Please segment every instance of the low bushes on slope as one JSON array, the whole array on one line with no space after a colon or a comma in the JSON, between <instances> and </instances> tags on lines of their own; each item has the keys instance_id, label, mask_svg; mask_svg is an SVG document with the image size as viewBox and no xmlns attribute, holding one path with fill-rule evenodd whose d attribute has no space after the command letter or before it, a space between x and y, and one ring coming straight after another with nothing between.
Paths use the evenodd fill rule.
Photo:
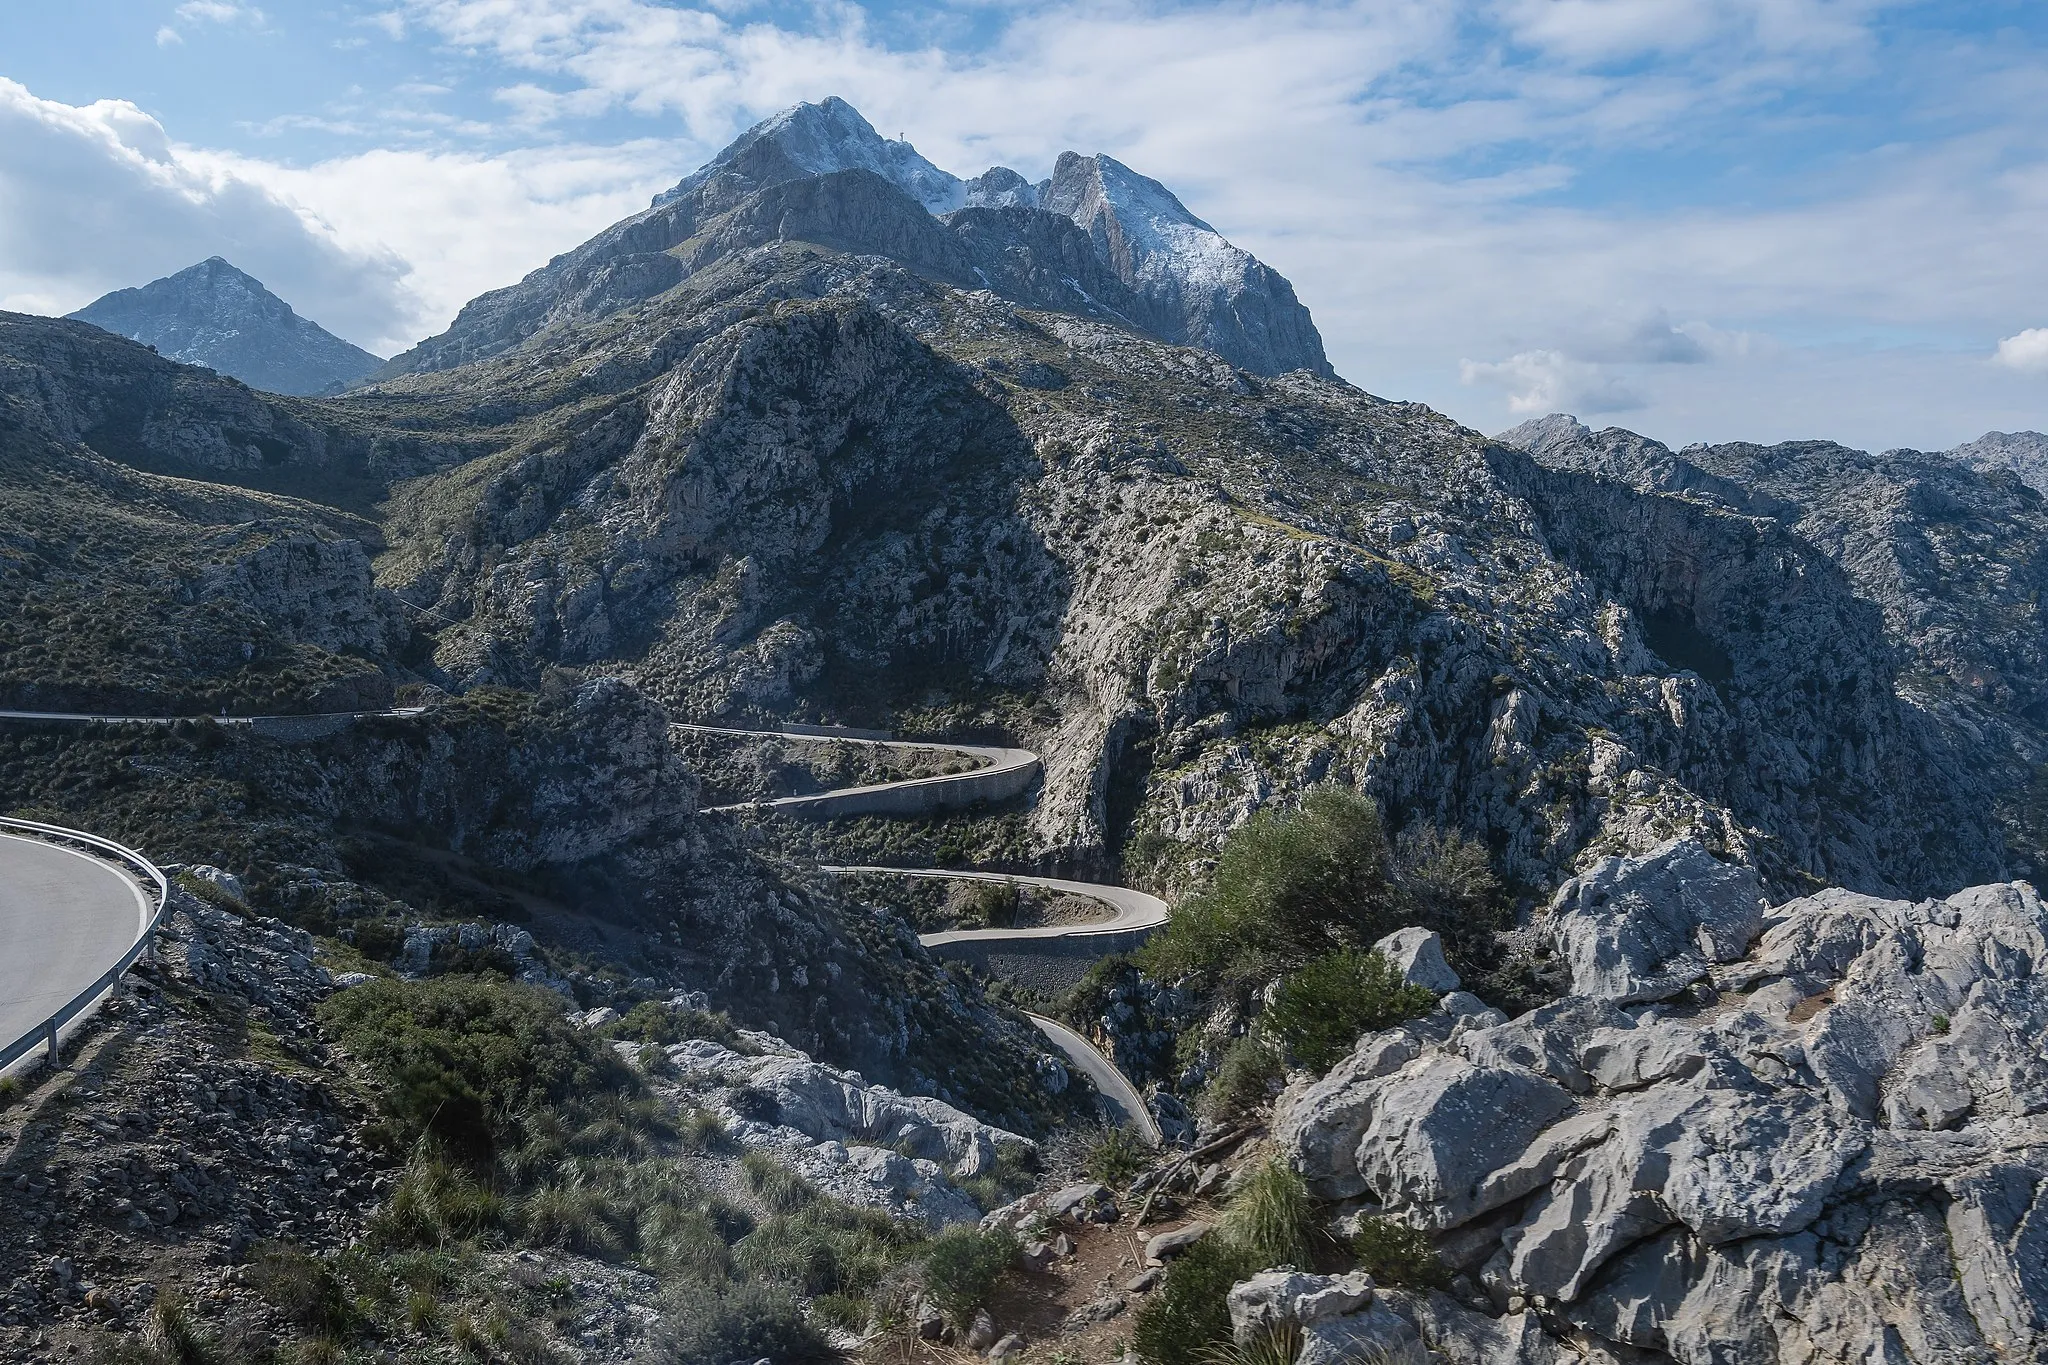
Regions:
<instances>
[{"instance_id":1,"label":"low bushes on slope","mask_svg":"<svg viewBox=\"0 0 2048 1365\"><path fill-rule=\"evenodd\" d=\"M537 1111L567 1105L578 1120L590 1116L599 1097L639 1091L639 1079L605 1044L573 1028L564 1017L561 998L541 989L460 976L421 982L377 980L334 995L321 1005L321 1019L380 1084L389 1140L404 1150L431 1136L459 1158L482 1167L521 1144Z\"/></svg>"},{"instance_id":2,"label":"low bushes on slope","mask_svg":"<svg viewBox=\"0 0 2048 1365\"><path fill-rule=\"evenodd\" d=\"M1144 970L1160 979L1186 978L1224 987L1258 985L1337 950L1366 947L1397 928L1419 924L1441 933L1453 965L1462 970L1483 968L1493 956L1493 935L1507 923L1500 888L1484 848L1454 833L1421 826L1390 841L1372 799L1348 789L1324 786L1308 793L1298 810L1262 809L1225 841L1208 886L1180 902L1167 926L1138 955Z\"/></svg>"},{"instance_id":3,"label":"low bushes on slope","mask_svg":"<svg viewBox=\"0 0 2048 1365\"><path fill-rule=\"evenodd\" d=\"M1344 1057L1363 1034L1424 1015L1434 1008L1438 998L1429 990L1405 984L1398 970L1380 954L1347 949L1316 959L1283 979L1259 1024L1297 1063L1320 1075Z\"/></svg>"},{"instance_id":4,"label":"low bushes on slope","mask_svg":"<svg viewBox=\"0 0 2048 1365\"><path fill-rule=\"evenodd\" d=\"M1135 1314L1132 1345L1138 1357L1155 1365L1179 1365L1189 1361L1264 1362L1268 1357L1256 1350L1234 1354L1228 1349L1231 1328L1226 1296L1234 1285L1263 1270L1289 1265L1301 1269L1364 1268L1380 1283L1414 1287L1443 1287L1450 1277L1426 1235L1382 1219L1367 1219L1348 1243L1331 1234L1301 1178L1276 1155L1250 1172L1240 1183L1215 1231L1171 1263L1163 1285Z\"/></svg>"},{"instance_id":5,"label":"low bushes on slope","mask_svg":"<svg viewBox=\"0 0 2048 1365\"><path fill-rule=\"evenodd\" d=\"M930 1240L918 1226L833 1202L767 1153L747 1153L736 1165L751 1211L707 1190L684 1156L720 1150L702 1115L680 1123L669 1117L605 1037L569 1026L558 996L488 978L441 977L426 981L378 981L337 994L322 1005L323 1023L368 1073L378 1092L387 1140L410 1154L389 1201L373 1220L363 1254L310 1260L361 1312L305 1329L325 1341L360 1335L470 1335L499 1349L537 1329L513 1312L479 1263L480 1249L494 1244L554 1249L642 1267L662 1280L667 1323L651 1343L652 1359L682 1365L723 1365L734 1358L829 1359L823 1338L801 1308L805 1298L828 1297L832 1320L865 1322L884 1280L924 1255ZM396 1269L425 1254L461 1268L417 1314ZM280 1253L277 1264L299 1268L293 1283L312 1283L303 1265ZM655 1025L648 1017L619 1030L632 1037Z\"/></svg>"}]
</instances>

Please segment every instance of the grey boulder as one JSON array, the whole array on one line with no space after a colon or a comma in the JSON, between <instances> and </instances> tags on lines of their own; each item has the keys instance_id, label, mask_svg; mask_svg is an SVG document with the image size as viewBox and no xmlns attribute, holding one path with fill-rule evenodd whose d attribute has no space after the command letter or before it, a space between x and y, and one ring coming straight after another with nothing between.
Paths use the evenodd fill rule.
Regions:
<instances>
[{"instance_id":1,"label":"grey boulder","mask_svg":"<svg viewBox=\"0 0 2048 1365\"><path fill-rule=\"evenodd\" d=\"M1959 1365L2048 1358L2048 941L2048 909L2027 883L1974 887L1938 901L1898 902L1834 889L1778 906L1766 916L1750 902L1755 885L1674 844L1645 859L1610 860L1561 900L1552 927L1586 990L1507 1022L1441 1013L1366 1037L1325 1077L1293 1083L1275 1106L1273 1141L1318 1196L1434 1233L1440 1256L1467 1280L1459 1296L1388 1290L1372 1307L1413 1325L1423 1345L1448 1364L1554 1365L1565 1360L1771 1365L1786 1361L1925 1361ZM1646 1001L1678 981L1713 983L1688 1005Z\"/></svg>"},{"instance_id":2,"label":"grey boulder","mask_svg":"<svg viewBox=\"0 0 2048 1365\"><path fill-rule=\"evenodd\" d=\"M1546 921L1553 947L1572 970L1572 993L1623 1004L1667 999L1708 976L1711 965L1740 959L1762 926L1764 901L1753 870L1717 861L1696 839L1675 839L1639 857L1607 857L1561 887L1549 906Z\"/></svg>"},{"instance_id":3,"label":"grey boulder","mask_svg":"<svg viewBox=\"0 0 2048 1365\"><path fill-rule=\"evenodd\" d=\"M1412 926L1392 932L1373 945L1372 951L1387 959L1400 973L1405 984L1416 986L1440 995L1461 989L1462 980L1445 960L1441 937L1434 931Z\"/></svg>"}]
</instances>

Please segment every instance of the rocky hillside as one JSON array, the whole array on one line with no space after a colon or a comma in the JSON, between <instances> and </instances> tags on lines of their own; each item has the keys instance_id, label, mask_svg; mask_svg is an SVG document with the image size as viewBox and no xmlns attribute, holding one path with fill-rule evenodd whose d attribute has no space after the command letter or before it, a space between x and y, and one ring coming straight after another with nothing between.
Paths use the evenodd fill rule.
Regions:
<instances>
[{"instance_id":1,"label":"rocky hillside","mask_svg":"<svg viewBox=\"0 0 2048 1365\"><path fill-rule=\"evenodd\" d=\"M958 287L990 289L1021 302L1104 316L1163 338L1209 349L1258 374L1298 369L1331 375L1318 333L1287 281L1188 212L1167 189L1105 157L1061 156L1053 177L1038 187L1000 166L969 183L940 170L905 143L885 140L848 104L835 98L794 108L760 124L638 214L510 286L473 300L447 332L392 360L381 377L440 370L503 353L563 324L596 320L663 294L736 249L799 239L891 258Z\"/></svg>"},{"instance_id":2,"label":"rocky hillside","mask_svg":"<svg viewBox=\"0 0 2048 1365\"><path fill-rule=\"evenodd\" d=\"M170 359L215 370L262 390L295 395L334 393L359 383L382 364L382 360L300 316L259 281L217 256L141 287L114 291L68 316L147 345Z\"/></svg>"},{"instance_id":3,"label":"rocky hillside","mask_svg":"<svg viewBox=\"0 0 2048 1365\"><path fill-rule=\"evenodd\" d=\"M1803 553L1821 555L1838 570L1851 594L1881 614L1884 641L1899 651L1898 694L1940 738L1939 746L1976 769L1986 801L1995 805L2011 848L2038 847L2042 836L2042 765L2048 754L2048 630L2040 602L2048 583L2048 505L2009 468L1972 469L1947 456L1899 450L1874 455L1823 442L1697 445L1677 451L1619 428L1593 433L1569 417L1553 416L1504 432L1502 441L1528 450L1545 466L1675 498L1703 519L1739 517L1789 539ZM1649 644L1669 658L1709 670L1687 650L1698 644L1652 620Z\"/></svg>"},{"instance_id":4,"label":"rocky hillside","mask_svg":"<svg viewBox=\"0 0 2048 1365\"><path fill-rule=\"evenodd\" d=\"M1869 889L1941 890L2030 864L2032 835L1994 796L2012 762L1917 706L1879 606L1829 557L1790 532L1696 501L1548 468L1430 413L1304 373L1271 380L1089 315L1025 306L867 254L786 238L732 243L659 299L597 322L564 322L514 356L390 383L344 406L387 422L409 412L527 414L505 450L404 486L390 506L378 581L441 621L433 661L453 685L531 684L549 664L614 669L690 718L794 715L881 726L910 713L1003 729L1046 756L1046 786L1030 817L1038 857L1088 860L1130 848L1201 850L1272 797L1332 778L1373 792L1396 822L1451 823L1489 842L1519 886L1544 888L1588 850L1631 851L1692 831L1793 889L1809 877ZM867 199L877 178L855 170L785 185L819 207Z\"/></svg>"},{"instance_id":5,"label":"rocky hillside","mask_svg":"<svg viewBox=\"0 0 2048 1365\"><path fill-rule=\"evenodd\" d=\"M75 322L0 316L0 511L0 682L16 702L145 711L421 709L246 725L0 726L0 808L93 829L192 867L167 974L101 1037L185 1027L218 1052L145 1047L143 1075L101 1066L120 1160L73 1161L51 1090L14 1132L36 1261L0 1302L25 1351L82 1344L88 1313L169 1342L193 1322L151 1305L113 1237L82 1276L59 1199L88 1190L94 1228L190 1207L236 1273L150 1272L222 1306L249 1358L805 1359L872 1330L870 1356L973 1349L1037 1363L1135 1353L1157 1365L1292 1344L1291 1360L1718 1362L2025 1359L2040 1346L2038 1048L2044 912L2031 887L2046 845L2048 510L2021 476L1944 455L1738 444L1682 449L1553 417L1493 439L1334 378L1292 290L1150 182L1105 157L1064 156L1044 183L1001 168L961 182L831 100L768 120L648 209L501 291L343 397L280 398ZM1061 1002L928 956L909 921L951 922L940 892L895 914L819 863L1083 871L1173 896L1168 925ZM761 730L793 721L1031 749L1043 781L990 807L836 820L699 808L909 765L696 733L690 721ZM1062 1012L1146 1082L1174 1155L1059 1137L1092 1105L1018 1008ZM329 1161L261 1221L262 1177L200 1161L149 1171L175 1141L249 1121L241 1161ZM1045 1187L968 1233L1035 1160ZM289 1104L323 1115L294 1138L268 1117ZM187 1074L206 1108L169 1104Z\"/></svg>"}]
</instances>

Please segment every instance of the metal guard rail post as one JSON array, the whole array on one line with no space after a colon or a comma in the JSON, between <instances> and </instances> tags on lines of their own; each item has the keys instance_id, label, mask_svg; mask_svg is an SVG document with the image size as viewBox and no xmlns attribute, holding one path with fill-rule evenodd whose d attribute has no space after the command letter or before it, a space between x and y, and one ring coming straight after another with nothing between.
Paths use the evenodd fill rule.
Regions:
<instances>
[{"instance_id":1,"label":"metal guard rail post","mask_svg":"<svg viewBox=\"0 0 2048 1365\"><path fill-rule=\"evenodd\" d=\"M58 1060L58 1037L60 1030L114 984L150 946L168 910L169 888L166 876L142 854L107 839L63 827L0 816L0 830L22 830L43 838L80 844L98 853L110 853L142 873L157 891L157 908L134 942L117 963L41 1023L27 1033L0 1046L0 1069L7 1067L40 1044L48 1045L50 1066L55 1067Z\"/></svg>"}]
</instances>

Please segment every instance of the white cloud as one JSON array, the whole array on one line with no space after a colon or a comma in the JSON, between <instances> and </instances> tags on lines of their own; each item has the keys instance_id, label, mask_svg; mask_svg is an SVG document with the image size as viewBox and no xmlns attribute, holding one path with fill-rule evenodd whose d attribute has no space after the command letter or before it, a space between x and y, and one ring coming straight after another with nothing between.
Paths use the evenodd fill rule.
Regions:
<instances>
[{"instance_id":1,"label":"white cloud","mask_svg":"<svg viewBox=\"0 0 2048 1365\"><path fill-rule=\"evenodd\" d=\"M228 0L186 0L176 10L177 16L190 22L208 22L223 23L246 22L260 25L265 17L262 10L252 5L233 3Z\"/></svg>"},{"instance_id":2,"label":"white cloud","mask_svg":"<svg viewBox=\"0 0 2048 1365\"><path fill-rule=\"evenodd\" d=\"M1994 362L2011 369L2033 374L2048 373L2048 328L2031 328L2000 340L1993 357Z\"/></svg>"},{"instance_id":3,"label":"white cloud","mask_svg":"<svg viewBox=\"0 0 2048 1365\"><path fill-rule=\"evenodd\" d=\"M39 99L15 82L0 77L0 307L46 312L70 311L111 289L142 284L218 253L257 276L303 313L358 342L383 341L409 311L402 285L407 266L388 250L345 246L328 226L235 169L175 144L157 122L131 103L109 100L80 107Z\"/></svg>"},{"instance_id":4,"label":"white cloud","mask_svg":"<svg viewBox=\"0 0 2048 1365\"><path fill-rule=\"evenodd\" d=\"M167 25L158 27L155 36L155 42L160 47L167 47L182 44L184 40L181 34L175 29Z\"/></svg>"},{"instance_id":5,"label":"white cloud","mask_svg":"<svg viewBox=\"0 0 2048 1365\"><path fill-rule=\"evenodd\" d=\"M386 354L444 328L464 302L487 290L504 286L617 220L646 207L653 193L671 184L693 165L670 144L645 141L606 147L558 146L494 155L385 149L296 168L240 157L208 156L209 166L258 186L359 249L380 251L411 265L404 289L377 337Z\"/></svg>"},{"instance_id":6,"label":"white cloud","mask_svg":"<svg viewBox=\"0 0 2048 1365\"><path fill-rule=\"evenodd\" d=\"M1645 407L1647 400L1634 386L1602 365L1572 358L1554 350L1520 352L1501 362L1460 361L1461 382L1467 385L1486 385L1506 390L1509 412L1520 415L1541 415L1566 411L1580 414L1621 412Z\"/></svg>"}]
</instances>

